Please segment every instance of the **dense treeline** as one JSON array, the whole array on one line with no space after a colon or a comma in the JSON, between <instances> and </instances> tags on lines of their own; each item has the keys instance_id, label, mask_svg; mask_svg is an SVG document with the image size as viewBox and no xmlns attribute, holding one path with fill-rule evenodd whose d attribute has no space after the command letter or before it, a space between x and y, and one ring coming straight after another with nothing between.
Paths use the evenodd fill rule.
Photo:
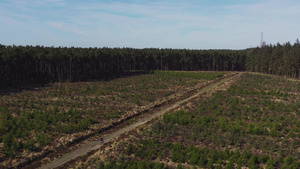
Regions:
<instances>
[{"instance_id":1,"label":"dense treeline","mask_svg":"<svg viewBox=\"0 0 300 169\"><path fill-rule=\"evenodd\" d=\"M196 71L241 71L245 70L300 78L300 43L298 39L293 46L289 43L273 45L267 45L260 48L255 48L244 50L197 50L175 49L166 49L148 48L144 49L122 48L89 48L29 46L8 46L0 45L0 77L1 79L0 86L6 86L16 84L28 83L36 82L41 83L72 81L79 81L103 78L117 76L129 71L136 70L173 70Z\"/></svg>"},{"instance_id":2,"label":"dense treeline","mask_svg":"<svg viewBox=\"0 0 300 169\"><path fill-rule=\"evenodd\" d=\"M77 81L97 79L109 76L117 76L132 70L177 70L194 71L198 70L217 71L221 71L244 70L245 51L221 50L196 50L174 49L157 49L153 48L145 49L121 48L80 48L70 47L72 48L33 46L8 46L0 45L0 76L2 85L9 85L27 82L42 82L46 83L51 82Z\"/></svg>"},{"instance_id":3,"label":"dense treeline","mask_svg":"<svg viewBox=\"0 0 300 169\"><path fill-rule=\"evenodd\" d=\"M256 72L266 73L270 74L287 76L295 78L300 78L300 43L298 39L297 39L293 46L290 42L283 44L276 43L276 45L272 45L272 44L261 47L263 48L258 48L252 49L247 51L247 55L245 65L245 69L249 71Z\"/></svg>"}]
</instances>

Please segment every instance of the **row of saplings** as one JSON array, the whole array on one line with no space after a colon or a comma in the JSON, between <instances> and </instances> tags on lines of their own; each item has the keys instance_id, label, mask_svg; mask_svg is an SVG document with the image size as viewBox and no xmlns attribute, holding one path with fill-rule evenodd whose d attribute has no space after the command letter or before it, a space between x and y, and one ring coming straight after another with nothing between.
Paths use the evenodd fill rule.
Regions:
<instances>
[{"instance_id":1,"label":"row of saplings","mask_svg":"<svg viewBox=\"0 0 300 169\"><path fill-rule=\"evenodd\" d=\"M85 130L93 123L92 117L84 118L81 116L86 112L72 109L65 111L59 111L54 108L51 112L47 111L24 111L17 113L19 117L15 117L10 113L10 109L6 108L0 107L0 112L2 112L2 127L0 127L0 140L3 144L3 150L5 155L9 157L13 157L20 153L23 148L30 151L35 151L51 142L55 136L54 133L62 134L63 133L72 133L80 131Z\"/></svg>"},{"instance_id":2,"label":"row of saplings","mask_svg":"<svg viewBox=\"0 0 300 169\"><path fill-rule=\"evenodd\" d=\"M180 143L170 143L170 142L162 144L157 140L140 140L137 146L130 144L126 147L125 152L123 152L127 155L123 155L117 160L112 160L106 163L102 162L98 163L98 168L110 169L111 168L122 168L143 169L147 168L151 169L188 168L195 168L199 167L204 168L220 168L231 169L238 168L247 167L251 169L262 168L264 165L266 169L281 168L286 168L297 169L300 167L300 163L295 160L292 156L287 156L284 158L275 159L272 157L265 155L258 155L254 154L244 149L242 153L238 150L231 151L227 148L224 150L219 150L203 148L199 148L192 145L186 147ZM160 162L154 162L158 159L163 161L167 154L171 154L171 159L178 167L169 166L164 163ZM134 156L136 158L131 158Z\"/></svg>"}]
</instances>

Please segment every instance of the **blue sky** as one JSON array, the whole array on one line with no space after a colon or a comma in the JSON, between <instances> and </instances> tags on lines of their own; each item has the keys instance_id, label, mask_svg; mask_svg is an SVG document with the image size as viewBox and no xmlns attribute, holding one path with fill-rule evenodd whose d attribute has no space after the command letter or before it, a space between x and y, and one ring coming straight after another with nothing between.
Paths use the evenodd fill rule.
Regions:
<instances>
[{"instance_id":1,"label":"blue sky","mask_svg":"<svg viewBox=\"0 0 300 169\"><path fill-rule=\"evenodd\" d=\"M268 43L276 44L277 42L284 43L288 41L294 43L297 38L300 38L300 0L294 0L180 0L105 0L0 0L0 44L9 45L38 45L49 46L102 47L165 48L210 49L242 49L259 46L261 33L264 32L264 40Z\"/></svg>"}]
</instances>

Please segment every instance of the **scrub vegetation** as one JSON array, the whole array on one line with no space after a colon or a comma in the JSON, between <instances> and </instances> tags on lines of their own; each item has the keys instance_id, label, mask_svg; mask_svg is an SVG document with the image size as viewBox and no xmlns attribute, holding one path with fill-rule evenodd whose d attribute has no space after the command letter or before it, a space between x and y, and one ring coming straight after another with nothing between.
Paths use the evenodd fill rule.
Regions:
<instances>
[{"instance_id":1,"label":"scrub vegetation","mask_svg":"<svg viewBox=\"0 0 300 169\"><path fill-rule=\"evenodd\" d=\"M182 72L154 71L149 74L127 77L106 81L85 82L54 84L47 87L39 88L32 90L25 90L20 92L7 94L0 97L0 128L1 154L2 160L10 158L21 158L24 154L27 155L31 152L39 152L47 145L53 144L58 141L60 137L92 129L96 126L100 127L110 125L122 117L127 116L129 112L152 104L156 101L161 99L165 99L176 93L188 91L195 87L200 86L218 77L222 77L225 73L217 72Z\"/></svg>"},{"instance_id":2,"label":"scrub vegetation","mask_svg":"<svg viewBox=\"0 0 300 169\"><path fill-rule=\"evenodd\" d=\"M115 144L113 150L104 152L107 157L103 158L103 150L100 156L94 155L88 162L81 164L78 168L83 168L89 166L101 168L227 168L285 168L291 168L295 169L300 168L300 81L293 81L282 78L263 75L244 73L237 82L233 83L227 90L223 90L217 91L209 97L201 97L193 101L188 105L176 110L167 113L147 127L138 129L130 134L126 140L119 139L119 143Z\"/></svg>"}]
</instances>

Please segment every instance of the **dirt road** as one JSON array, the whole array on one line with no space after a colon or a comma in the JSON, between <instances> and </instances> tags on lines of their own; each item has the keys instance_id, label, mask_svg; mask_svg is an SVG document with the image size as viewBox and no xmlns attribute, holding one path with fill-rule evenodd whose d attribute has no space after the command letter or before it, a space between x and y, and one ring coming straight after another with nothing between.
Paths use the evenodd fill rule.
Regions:
<instances>
[{"instance_id":1,"label":"dirt road","mask_svg":"<svg viewBox=\"0 0 300 169\"><path fill-rule=\"evenodd\" d=\"M103 141L102 144L100 140L96 141L92 141L71 152L71 153L66 154L59 158L51 162L41 166L40 168L42 169L55 168L60 166L76 158L86 154L94 150L101 148L102 145L119 136L124 133L128 132L136 127L141 125L151 120L156 117L161 115L168 111L188 102L192 99L198 96L203 93L211 91L216 87L223 84L231 79L239 77L242 73L239 73L235 75L221 80L220 81L213 84L207 86L199 91L195 94L185 99L178 101L173 104L158 111L152 114L146 115L146 116L127 126L109 134L108 134L103 137Z\"/></svg>"}]
</instances>

